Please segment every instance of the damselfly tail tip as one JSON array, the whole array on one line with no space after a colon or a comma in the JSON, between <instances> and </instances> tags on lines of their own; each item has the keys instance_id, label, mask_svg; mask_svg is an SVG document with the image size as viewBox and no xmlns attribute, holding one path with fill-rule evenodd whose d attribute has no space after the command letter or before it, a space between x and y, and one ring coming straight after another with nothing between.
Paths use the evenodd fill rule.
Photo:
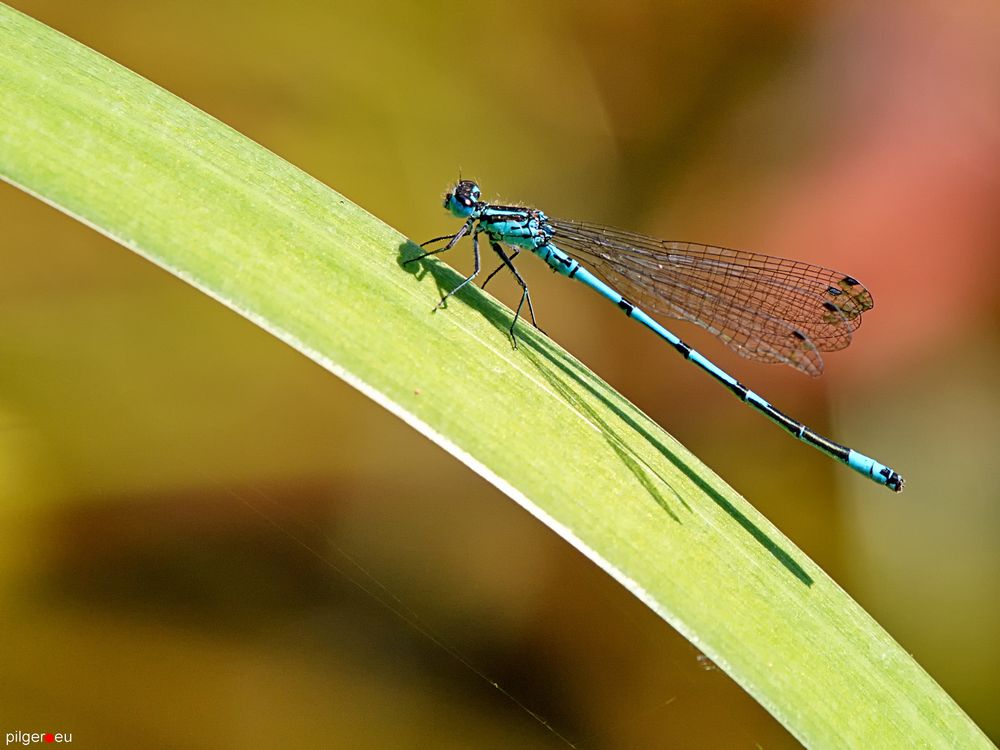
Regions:
<instances>
[{"instance_id":1,"label":"damselfly tail tip","mask_svg":"<svg viewBox=\"0 0 1000 750\"><path fill-rule=\"evenodd\" d=\"M886 482L886 486L897 493L902 492L905 482L904 478L899 474L890 470L892 472Z\"/></svg>"}]
</instances>

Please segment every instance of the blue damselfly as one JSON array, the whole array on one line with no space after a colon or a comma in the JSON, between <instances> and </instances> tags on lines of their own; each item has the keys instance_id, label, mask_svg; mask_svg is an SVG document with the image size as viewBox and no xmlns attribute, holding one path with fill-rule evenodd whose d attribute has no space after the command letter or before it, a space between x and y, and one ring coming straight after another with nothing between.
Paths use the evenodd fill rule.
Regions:
<instances>
[{"instance_id":1,"label":"blue damselfly","mask_svg":"<svg viewBox=\"0 0 1000 750\"><path fill-rule=\"evenodd\" d=\"M482 201L478 184L463 179L444 197L444 208L465 222L455 234L434 238L421 246L447 240L444 246L406 261L411 262L449 250L464 236L472 235L475 271L444 296L438 306L476 278L480 272L479 235L483 233L502 264L486 277L483 287L500 270L507 267L523 291L509 331L516 348L515 328L526 303L532 322L537 326L528 287L512 262L523 249L530 250L560 274L584 283L670 344L682 356L713 376L738 397L794 436L876 482L899 492L904 480L896 471L854 450L831 441L783 413L672 334L645 311L694 323L710 331L743 357L762 362L783 363L815 377L823 372L822 352L846 348L864 313L873 307L872 296L854 277L803 262L694 243L666 241L591 223L553 219L535 208L495 205Z\"/></svg>"}]
</instances>

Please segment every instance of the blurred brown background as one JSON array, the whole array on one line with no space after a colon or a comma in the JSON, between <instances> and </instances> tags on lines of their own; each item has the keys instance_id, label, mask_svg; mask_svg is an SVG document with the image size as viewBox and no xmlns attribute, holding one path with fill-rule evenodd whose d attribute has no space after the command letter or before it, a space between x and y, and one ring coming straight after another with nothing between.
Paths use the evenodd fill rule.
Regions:
<instances>
[{"instance_id":1,"label":"blurred brown background","mask_svg":"<svg viewBox=\"0 0 1000 750\"><path fill-rule=\"evenodd\" d=\"M991 0L906 0L878 3L719 2L505 3L142 2L13 0L12 4L164 86L311 173L418 241L454 229L439 200L460 171L481 181L487 197L537 204L553 215L592 219L667 237L755 249L832 266L863 279L878 302L848 352L830 355L822 380L743 361L705 335L680 325L677 332L792 416L899 469L909 480L905 494L895 497L785 436L586 290L552 275L529 257L523 262L543 328L674 434L751 500L887 628L993 738L1000 739L1000 497L995 478L1000 350L996 294L1000 220L1000 6ZM286 747L435 748L565 747L529 710L581 748L788 747L796 743L765 711L670 628L497 490L344 384L219 305L90 230L10 187L0 186L3 260L0 297L0 731L69 731L80 747ZM468 247L446 258L462 270L471 267ZM516 301L513 284L503 279L492 293Z\"/></svg>"}]
</instances>

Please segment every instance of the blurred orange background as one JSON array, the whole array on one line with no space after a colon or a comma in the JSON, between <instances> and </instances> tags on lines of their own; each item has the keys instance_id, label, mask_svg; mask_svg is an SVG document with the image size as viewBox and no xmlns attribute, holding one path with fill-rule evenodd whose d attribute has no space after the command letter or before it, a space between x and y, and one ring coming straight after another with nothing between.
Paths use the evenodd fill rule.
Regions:
<instances>
[{"instance_id":1,"label":"blurred orange background","mask_svg":"<svg viewBox=\"0 0 1000 750\"><path fill-rule=\"evenodd\" d=\"M600 221L671 239L702 241L806 260L856 275L877 301L849 351L830 355L822 380L741 360L702 332L677 324L679 334L793 417L900 470L909 484L897 497L787 437L600 299L527 258L522 263L544 329L681 440L750 500L869 611L997 742L1000 737L1000 495L989 472L999 439L997 259L1000 237L1000 5L988 0L845 2L504 3L142 2L13 0L12 5L118 61L210 113L318 178L418 241L456 229L439 202L460 171L479 180L487 198L534 204L552 215ZM0 731L69 731L82 747L566 747L556 733L582 748L796 746L785 730L699 652L550 531L469 470L325 371L186 285L27 195L2 185L4 271L0 276L0 525ZM490 290L509 303L518 299L510 279L497 279ZM468 246L445 258L461 270L472 268Z\"/></svg>"}]
</instances>

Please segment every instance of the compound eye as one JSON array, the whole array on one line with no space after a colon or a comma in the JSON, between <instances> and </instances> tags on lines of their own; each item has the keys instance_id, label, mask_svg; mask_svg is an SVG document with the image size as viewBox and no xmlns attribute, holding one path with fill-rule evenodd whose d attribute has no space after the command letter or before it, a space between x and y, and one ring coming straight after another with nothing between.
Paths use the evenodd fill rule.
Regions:
<instances>
[{"instance_id":1,"label":"compound eye","mask_svg":"<svg viewBox=\"0 0 1000 750\"><path fill-rule=\"evenodd\" d=\"M461 205L466 208L472 208L480 198L480 191L478 185L471 181L464 180L459 183L454 192L455 200Z\"/></svg>"}]
</instances>

